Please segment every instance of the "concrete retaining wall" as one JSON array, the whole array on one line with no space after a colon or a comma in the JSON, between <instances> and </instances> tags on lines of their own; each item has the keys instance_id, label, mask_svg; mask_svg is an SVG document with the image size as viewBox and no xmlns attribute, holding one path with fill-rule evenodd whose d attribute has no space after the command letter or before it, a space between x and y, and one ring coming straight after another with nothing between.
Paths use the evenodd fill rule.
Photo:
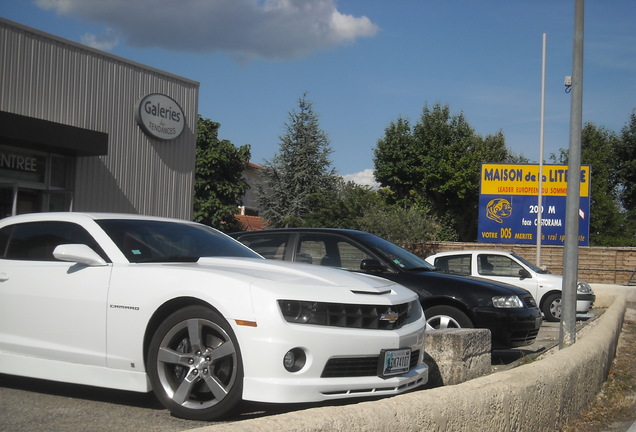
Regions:
<instances>
[{"instance_id":1,"label":"concrete retaining wall","mask_svg":"<svg viewBox=\"0 0 636 432\"><path fill-rule=\"evenodd\" d=\"M315 408L262 418L197 428L196 432L301 431L484 431L521 431L526 432L559 430L564 423L573 418L594 399L606 377L614 355L628 300L636 302L636 287L594 286L599 306L609 306L603 315L592 323L581 338L577 334L577 343L565 349L555 351L540 360L509 370L474 379L460 384L413 392L383 399L339 406L330 406Z\"/></svg>"},{"instance_id":2,"label":"concrete retaining wall","mask_svg":"<svg viewBox=\"0 0 636 432\"><path fill-rule=\"evenodd\" d=\"M428 333L425 339L424 361L429 367L428 383L425 388L432 388L447 385L453 385L465 382L475 378L490 374L492 370L491 361L491 334L489 329L447 329Z\"/></svg>"}]
</instances>

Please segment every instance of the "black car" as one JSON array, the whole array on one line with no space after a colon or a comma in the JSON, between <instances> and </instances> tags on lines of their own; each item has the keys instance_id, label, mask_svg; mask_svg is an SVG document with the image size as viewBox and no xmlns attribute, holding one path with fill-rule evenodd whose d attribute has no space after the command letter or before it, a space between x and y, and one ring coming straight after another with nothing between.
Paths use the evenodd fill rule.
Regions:
<instances>
[{"instance_id":1,"label":"black car","mask_svg":"<svg viewBox=\"0 0 636 432\"><path fill-rule=\"evenodd\" d=\"M485 328L491 331L493 348L506 348L530 345L536 338L543 318L531 294L526 290L506 284L474 278L443 273L422 259L386 240L372 234L355 230L320 228L294 228L239 232L230 235L266 258L342 268L348 270L376 275L399 283L415 291L419 296L430 326L436 329L451 328Z\"/></svg>"}]
</instances>

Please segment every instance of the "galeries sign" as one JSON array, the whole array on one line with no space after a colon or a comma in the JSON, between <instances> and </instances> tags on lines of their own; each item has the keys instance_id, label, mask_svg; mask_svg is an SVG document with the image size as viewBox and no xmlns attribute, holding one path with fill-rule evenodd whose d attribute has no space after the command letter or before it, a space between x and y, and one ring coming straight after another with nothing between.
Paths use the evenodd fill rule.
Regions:
<instances>
[{"instance_id":1,"label":"galeries sign","mask_svg":"<svg viewBox=\"0 0 636 432\"><path fill-rule=\"evenodd\" d=\"M548 245L563 245L565 238L566 203L569 173L566 165L543 165L541 184L542 191L541 210L538 206L539 184L539 165L523 164L491 164L483 163L481 173L478 232L478 241L496 243L525 243L536 244L537 226L541 223L541 243ZM579 245L586 246L589 241L590 200L590 188L591 174L589 165L582 165L580 173L576 173L580 182L579 221Z\"/></svg>"},{"instance_id":2,"label":"galeries sign","mask_svg":"<svg viewBox=\"0 0 636 432\"><path fill-rule=\"evenodd\" d=\"M139 103L136 112L136 117L137 121L147 135L162 140L173 140L179 137L185 128L185 115L178 103L168 96L157 93L146 95Z\"/></svg>"}]
</instances>

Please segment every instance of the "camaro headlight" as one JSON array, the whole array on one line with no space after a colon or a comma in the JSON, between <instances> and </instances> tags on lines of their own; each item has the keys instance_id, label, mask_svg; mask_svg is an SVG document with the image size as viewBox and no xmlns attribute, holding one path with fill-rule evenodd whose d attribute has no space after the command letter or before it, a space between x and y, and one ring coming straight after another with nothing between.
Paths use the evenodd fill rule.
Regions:
<instances>
[{"instance_id":1,"label":"camaro headlight","mask_svg":"<svg viewBox=\"0 0 636 432\"><path fill-rule=\"evenodd\" d=\"M293 300L280 300L278 301L281 312L287 322L302 324L320 324L324 325L326 321L326 317L324 313L319 312L320 307L318 302Z\"/></svg>"},{"instance_id":2,"label":"camaro headlight","mask_svg":"<svg viewBox=\"0 0 636 432\"><path fill-rule=\"evenodd\" d=\"M583 294L591 294L593 291L591 287L588 283L584 282L578 282L577 287L577 292Z\"/></svg>"},{"instance_id":3,"label":"camaro headlight","mask_svg":"<svg viewBox=\"0 0 636 432\"><path fill-rule=\"evenodd\" d=\"M496 296L492 298L493 306L497 308L523 308L524 306L522 302L518 296Z\"/></svg>"}]
</instances>

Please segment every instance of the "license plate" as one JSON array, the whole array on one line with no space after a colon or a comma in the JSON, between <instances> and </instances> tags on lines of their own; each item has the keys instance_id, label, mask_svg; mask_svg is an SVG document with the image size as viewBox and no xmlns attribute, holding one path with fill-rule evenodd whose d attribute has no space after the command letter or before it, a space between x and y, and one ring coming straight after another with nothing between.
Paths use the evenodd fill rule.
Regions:
<instances>
[{"instance_id":1,"label":"license plate","mask_svg":"<svg viewBox=\"0 0 636 432\"><path fill-rule=\"evenodd\" d=\"M383 377L397 375L405 373L410 370L410 363L411 351L410 347L405 349L391 350L382 350L380 356L379 375Z\"/></svg>"}]
</instances>

